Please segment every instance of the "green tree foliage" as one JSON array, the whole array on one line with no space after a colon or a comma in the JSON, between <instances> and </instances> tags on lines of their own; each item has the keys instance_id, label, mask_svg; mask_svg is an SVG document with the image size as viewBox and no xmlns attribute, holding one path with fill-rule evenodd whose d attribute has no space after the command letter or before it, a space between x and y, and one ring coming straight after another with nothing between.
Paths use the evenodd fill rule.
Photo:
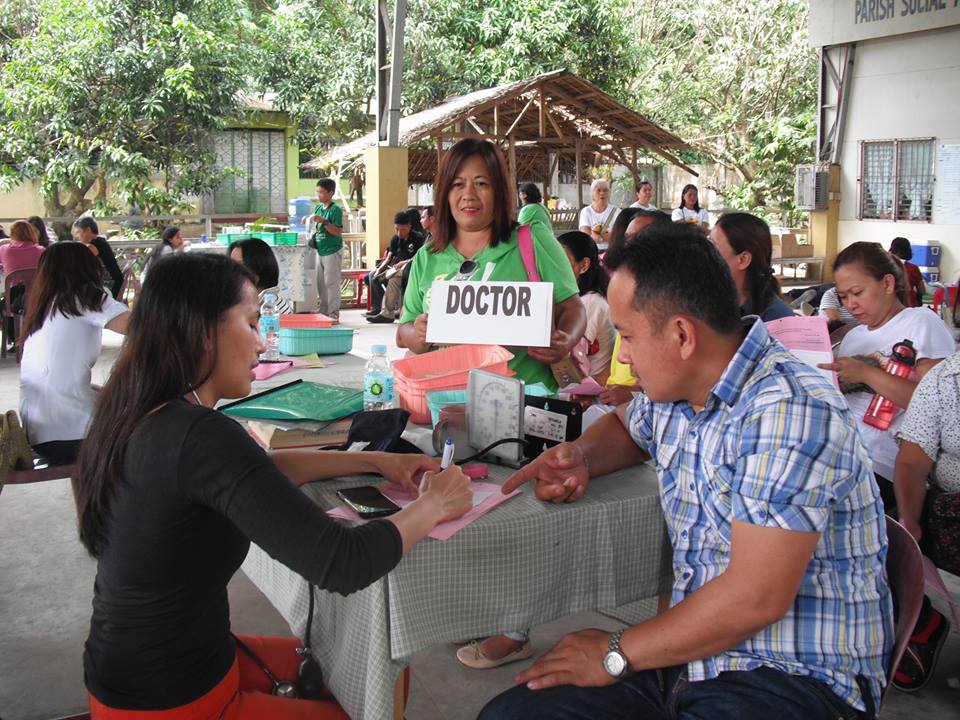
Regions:
<instances>
[{"instance_id":1,"label":"green tree foliage","mask_svg":"<svg viewBox=\"0 0 960 720\"><path fill-rule=\"evenodd\" d=\"M790 213L793 206L793 166L812 161L816 129L817 55L807 45L807 3L803 0L760 0L735 4L727 0L705 0L692 4L676 4L645 0L635 0L634 11L636 35L644 68L630 87L639 109L688 139L702 154L733 170L741 181L735 186L720 189L729 205L770 214Z\"/></svg>"},{"instance_id":2,"label":"green tree foliage","mask_svg":"<svg viewBox=\"0 0 960 720\"><path fill-rule=\"evenodd\" d=\"M407 10L402 106L405 114L430 107L451 95L461 94L563 67L586 77L608 91L623 96L637 67L636 45L629 32L627 0L533 0L527 3L510 0L409 0ZM256 80L262 89L276 92L275 103L299 119L308 144L316 146L324 139L350 137L367 131L373 126L367 111L374 96L374 4L365 0L335 1L279 0L275 8L263 13L260 24L263 30Z\"/></svg>"},{"instance_id":3,"label":"green tree foliage","mask_svg":"<svg viewBox=\"0 0 960 720\"><path fill-rule=\"evenodd\" d=\"M237 0L40 0L35 9L35 28L4 43L8 55L0 71L0 184L7 189L24 180L38 179L49 215L76 214L92 206L108 211L107 184L114 199L150 212L170 210L185 196L210 190L219 180L208 135L236 112L239 91L246 87L247 43L246 5ZM93 189L94 200L85 197Z\"/></svg>"}]
</instances>

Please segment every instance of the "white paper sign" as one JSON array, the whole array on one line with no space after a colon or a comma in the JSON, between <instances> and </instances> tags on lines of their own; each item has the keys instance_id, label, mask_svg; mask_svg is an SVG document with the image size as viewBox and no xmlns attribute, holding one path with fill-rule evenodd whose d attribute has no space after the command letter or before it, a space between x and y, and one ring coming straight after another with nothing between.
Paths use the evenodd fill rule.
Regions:
<instances>
[{"instance_id":1,"label":"white paper sign","mask_svg":"<svg viewBox=\"0 0 960 720\"><path fill-rule=\"evenodd\" d=\"M546 347L550 345L553 302L553 282L464 282L436 281L432 284L427 335L427 341L431 343L454 344L470 343L530 347Z\"/></svg>"}]
</instances>

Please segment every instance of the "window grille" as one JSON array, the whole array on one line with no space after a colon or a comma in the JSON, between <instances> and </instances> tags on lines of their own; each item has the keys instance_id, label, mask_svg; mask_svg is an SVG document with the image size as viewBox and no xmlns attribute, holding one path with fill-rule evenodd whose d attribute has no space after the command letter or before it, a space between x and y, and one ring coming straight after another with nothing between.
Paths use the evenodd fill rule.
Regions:
<instances>
[{"instance_id":1,"label":"window grille","mask_svg":"<svg viewBox=\"0 0 960 720\"><path fill-rule=\"evenodd\" d=\"M876 141L862 141L860 151L859 204L858 219L881 219L885 220L931 222L931 216L934 176L934 142L932 138L921 139Z\"/></svg>"},{"instance_id":2,"label":"window grille","mask_svg":"<svg viewBox=\"0 0 960 720\"><path fill-rule=\"evenodd\" d=\"M285 185L285 144L283 131L251 130L228 130L216 134L215 147L218 168L232 167L238 169L238 174L226 178L214 191L214 207L216 213L254 213L264 215L287 212L287 203Z\"/></svg>"}]
</instances>

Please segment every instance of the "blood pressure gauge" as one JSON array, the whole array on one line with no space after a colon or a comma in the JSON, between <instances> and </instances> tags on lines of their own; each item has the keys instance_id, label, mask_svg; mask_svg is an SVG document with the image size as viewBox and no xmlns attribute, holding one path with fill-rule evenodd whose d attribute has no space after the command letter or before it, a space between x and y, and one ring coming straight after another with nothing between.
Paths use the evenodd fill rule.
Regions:
<instances>
[{"instance_id":1,"label":"blood pressure gauge","mask_svg":"<svg viewBox=\"0 0 960 720\"><path fill-rule=\"evenodd\" d=\"M524 382L519 379L475 369L469 372L467 395L467 417L469 445L479 450L503 438L524 438ZM489 454L504 464L519 466L523 458L523 445L518 443L507 443L494 448Z\"/></svg>"}]
</instances>

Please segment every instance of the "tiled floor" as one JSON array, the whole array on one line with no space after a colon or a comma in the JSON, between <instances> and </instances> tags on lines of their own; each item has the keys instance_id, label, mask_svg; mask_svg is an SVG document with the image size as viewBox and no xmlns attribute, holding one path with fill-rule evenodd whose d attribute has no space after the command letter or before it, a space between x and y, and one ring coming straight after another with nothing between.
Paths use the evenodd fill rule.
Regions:
<instances>
[{"instance_id":1,"label":"tiled floor","mask_svg":"<svg viewBox=\"0 0 960 720\"><path fill-rule=\"evenodd\" d=\"M94 564L82 550L76 538L74 509L68 481L56 481L38 486L7 486L0 494L0 716L5 720L27 720L56 717L83 708L84 696L80 658L88 624ZM407 716L410 720L461 720L473 717L489 698L510 686L520 664L485 672L471 671L456 664L453 646L443 645L419 653L412 661L412 684ZM928 688L913 696L892 692L882 716L889 720L960 718L960 689L947 684L960 674L960 637L955 627L947 642L935 677ZM237 631L277 634L289 632L283 620L241 572L230 584L232 621ZM534 648L541 653L567 631L592 626L613 629L617 622L593 613L564 618L533 631ZM367 325L359 311L344 312L344 324L358 328L353 351L367 355L371 344L382 342L392 347L391 358L402 354L393 345L395 325ZM12 358L0 360L0 409L16 407L19 399L17 365ZM95 370L95 381L102 381L117 353L118 337L107 338L103 355ZM960 599L960 579L948 578L954 596Z\"/></svg>"}]
</instances>

